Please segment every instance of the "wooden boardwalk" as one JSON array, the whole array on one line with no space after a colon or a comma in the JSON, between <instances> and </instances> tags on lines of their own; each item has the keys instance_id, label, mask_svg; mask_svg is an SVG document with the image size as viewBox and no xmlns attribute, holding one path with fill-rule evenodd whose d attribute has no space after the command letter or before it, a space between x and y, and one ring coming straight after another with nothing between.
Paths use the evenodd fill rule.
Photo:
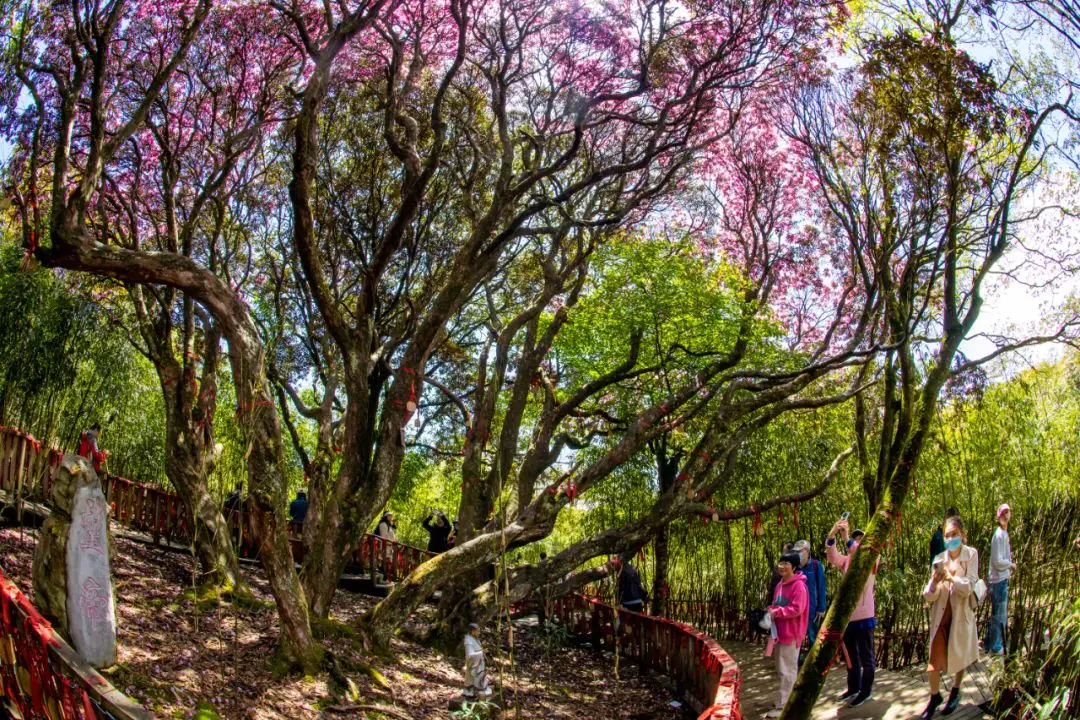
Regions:
<instances>
[{"instance_id":1,"label":"wooden boardwalk","mask_svg":"<svg viewBox=\"0 0 1080 720\"><path fill-rule=\"evenodd\" d=\"M928 697L928 687L924 673L912 673L878 670L875 676L873 699L858 708L849 708L844 704L837 703L835 699L846 690L846 674L843 666L836 666L827 678L823 692L811 716L815 720L910 720L919 716L926 704ZM779 684L772 658L763 657L763 646L727 641L722 643L723 647L737 662L742 672L742 709L746 720L762 718L775 702ZM977 706L986 699L983 692L990 690L985 661L979 661L963 682L960 707L945 720L970 720L987 717Z\"/></svg>"}]
</instances>

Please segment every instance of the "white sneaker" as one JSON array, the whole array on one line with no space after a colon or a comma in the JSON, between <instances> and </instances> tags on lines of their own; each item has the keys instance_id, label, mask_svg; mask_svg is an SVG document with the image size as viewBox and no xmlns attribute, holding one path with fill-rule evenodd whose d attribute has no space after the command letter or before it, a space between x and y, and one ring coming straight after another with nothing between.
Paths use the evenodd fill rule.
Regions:
<instances>
[{"instance_id":1,"label":"white sneaker","mask_svg":"<svg viewBox=\"0 0 1080 720\"><path fill-rule=\"evenodd\" d=\"M769 719L778 718L782 715L782 709L774 708L766 713L764 717Z\"/></svg>"}]
</instances>

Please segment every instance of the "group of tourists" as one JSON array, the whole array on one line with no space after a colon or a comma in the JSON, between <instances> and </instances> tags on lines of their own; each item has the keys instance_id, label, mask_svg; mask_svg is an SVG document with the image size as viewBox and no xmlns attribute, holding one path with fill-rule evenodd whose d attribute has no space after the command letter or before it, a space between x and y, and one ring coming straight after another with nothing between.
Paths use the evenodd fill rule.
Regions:
<instances>
[{"instance_id":1,"label":"group of tourists","mask_svg":"<svg viewBox=\"0 0 1080 720\"><path fill-rule=\"evenodd\" d=\"M920 719L929 720L940 710L941 715L951 715L959 704L961 685L966 669L979 658L979 646L976 627L976 608L987 595L991 603L991 616L983 646L987 653L1002 655L1007 624L1008 582L1014 569L1008 532L1012 509L1005 503L996 510L997 525L990 546L989 586L979 578L979 551L966 544L966 529L955 507L947 509L943 523L931 540L930 577L922 592L930 617L928 676L930 699ZM771 634L765 653L772 656L781 682L776 704L764 717L778 718L794 686L804 642L811 647L816 640L826 610L824 569L811 555L809 541L785 543L770 582L767 615L762 624ZM843 650L847 667L847 689L837 700L855 708L871 700L875 673L874 634L876 623L874 599L876 577L881 559L877 559L843 634ZM825 544L827 561L842 574L847 572L865 536L861 529L851 530L846 513L830 529ZM947 699L941 695L941 674L951 675L953 682Z\"/></svg>"},{"instance_id":2,"label":"group of tourists","mask_svg":"<svg viewBox=\"0 0 1080 720\"><path fill-rule=\"evenodd\" d=\"M805 643L811 647L816 640L827 608L826 599L825 570L819 561L811 556L811 543L805 539L785 544L770 581L767 616L763 623L771 633L765 652L773 657L780 680L777 704L765 714L767 718L779 717L794 686L800 662L800 650ZM873 644L873 633L876 623L874 600L875 577L879 566L876 562L842 637L847 666L847 689L838 700L852 707L857 707L871 700L876 665ZM865 534L861 529L850 530L846 514L830 530L825 543L827 562L843 574L847 572ZM842 546L837 543L837 536L842 540Z\"/></svg>"},{"instance_id":3,"label":"group of tourists","mask_svg":"<svg viewBox=\"0 0 1080 720\"><path fill-rule=\"evenodd\" d=\"M423 528L429 533L429 539L427 547L428 552L441 553L453 547L455 543L458 525L457 521L451 522L441 510L432 509L422 523ZM290 503L289 508L290 522L304 524L310 506L305 489L300 489ZM397 542L397 523L393 511L387 511L382 516L372 534L392 542ZM227 512L240 510L243 506L242 491L242 483L237 483L233 491L228 494L223 504L223 510Z\"/></svg>"}]
</instances>

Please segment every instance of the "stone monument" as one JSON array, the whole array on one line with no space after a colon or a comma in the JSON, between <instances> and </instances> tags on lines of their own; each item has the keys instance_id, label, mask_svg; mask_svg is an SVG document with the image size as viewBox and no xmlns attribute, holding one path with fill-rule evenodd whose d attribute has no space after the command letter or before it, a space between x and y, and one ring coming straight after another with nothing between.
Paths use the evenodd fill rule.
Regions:
<instances>
[{"instance_id":1,"label":"stone monument","mask_svg":"<svg viewBox=\"0 0 1080 720\"><path fill-rule=\"evenodd\" d=\"M112 546L108 523L108 505L97 474L84 458L66 453L55 472L51 491L52 511L42 527L33 562L33 583L36 606L54 622L55 629L71 642L77 652L94 667L105 667L116 663L116 627L115 598L110 565Z\"/></svg>"}]
</instances>

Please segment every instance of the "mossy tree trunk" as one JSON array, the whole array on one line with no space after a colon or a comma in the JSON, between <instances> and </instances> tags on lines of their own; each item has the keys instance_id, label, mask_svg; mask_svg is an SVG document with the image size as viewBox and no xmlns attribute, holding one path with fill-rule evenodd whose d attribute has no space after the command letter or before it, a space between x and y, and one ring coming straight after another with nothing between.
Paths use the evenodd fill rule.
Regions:
<instances>
[{"instance_id":1,"label":"mossy tree trunk","mask_svg":"<svg viewBox=\"0 0 1080 720\"><path fill-rule=\"evenodd\" d=\"M665 523L658 530L653 542L654 552L654 573L652 586L651 611L653 615L662 616L666 614L666 604L668 588L668 575L669 557L668 542L670 523ZM674 486L684 452L680 450L670 451L667 433L651 445L657 465L659 492L662 494L668 492Z\"/></svg>"},{"instance_id":2,"label":"mossy tree trunk","mask_svg":"<svg viewBox=\"0 0 1080 720\"><path fill-rule=\"evenodd\" d=\"M208 482L219 456L214 437L213 420L217 405L217 375L219 367L221 337L211 319L204 315L200 323L192 297L170 289L158 294L145 292L140 285L130 285L127 290L136 316L141 343L136 344L156 369L164 401L166 432L165 473L193 519L195 551L200 563L199 584L205 587L243 589L244 584L235 550L220 506L210 492ZM179 328L174 326L174 317L180 317Z\"/></svg>"}]
</instances>

